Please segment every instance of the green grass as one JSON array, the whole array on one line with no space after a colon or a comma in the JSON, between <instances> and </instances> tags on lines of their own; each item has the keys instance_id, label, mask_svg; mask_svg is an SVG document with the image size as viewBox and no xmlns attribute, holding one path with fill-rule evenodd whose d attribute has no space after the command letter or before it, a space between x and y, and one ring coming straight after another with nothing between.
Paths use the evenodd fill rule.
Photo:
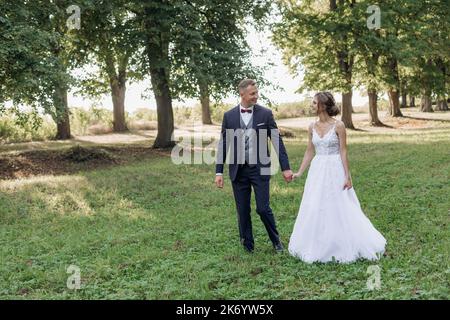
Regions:
<instances>
[{"instance_id":1,"label":"green grass","mask_svg":"<svg viewBox=\"0 0 450 320\"><path fill-rule=\"evenodd\" d=\"M7 299L303 299L449 299L449 220L450 128L436 130L419 130L400 135L353 132L349 133L349 157L355 190L365 213L387 240L387 255L378 262L360 261L350 264L306 264L292 257L286 252L280 255L274 253L263 226L253 208L252 212L256 249L253 255L245 253L239 245L236 215L229 179L222 191L213 186L214 170L213 165L172 165L170 157L162 157L95 171L82 171L74 175L37 177L21 180L0 180L0 298ZM287 186L279 173L271 179L271 203L283 241L286 246L297 214L306 175ZM286 141L292 166L296 170L305 150L305 139ZM367 267L377 264L381 269L381 290L367 290ZM81 290L67 289L67 269L72 263L81 269Z\"/></svg>"}]
</instances>

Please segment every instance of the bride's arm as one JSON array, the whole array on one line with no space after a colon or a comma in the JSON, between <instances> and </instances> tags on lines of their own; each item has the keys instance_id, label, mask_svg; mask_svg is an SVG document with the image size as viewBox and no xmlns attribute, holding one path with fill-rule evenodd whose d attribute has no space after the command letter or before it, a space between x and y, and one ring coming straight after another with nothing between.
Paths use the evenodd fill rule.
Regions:
<instances>
[{"instance_id":1,"label":"bride's arm","mask_svg":"<svg viewBox=\"0 0 450 320\"><path fill-rule=\"evenodd\" d=\"M347 154L347 149L346 132L345 125L340 120L336 125L336 131L339 137L340 147L340 153L345 173L345 180L344 189L347 188L351 188L352 186L352 182L349 168L349 164Z\"/></svg>"},{"instance_id":2,"label":"bride's arm","mask_svg":"<svg viewBox=\"0 0 450 320\"><path fill-rule=\"evenodd\" d=\"M310 125L308 129L308 144L301 164L299 169L297 173L294 174L294 178L300 177L309 165L314 156L314 147L312 143L312 125Z\"/></svg>"}]
</instances>

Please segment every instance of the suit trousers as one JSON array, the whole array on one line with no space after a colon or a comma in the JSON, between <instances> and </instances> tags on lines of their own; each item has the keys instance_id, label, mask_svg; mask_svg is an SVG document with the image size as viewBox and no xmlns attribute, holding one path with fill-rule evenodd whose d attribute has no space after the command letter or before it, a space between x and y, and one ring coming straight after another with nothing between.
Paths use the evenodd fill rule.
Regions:
<instances>
[{"instance_id":1,"label":"suit trousers","mask_svg":"<svg viewBox=\"0 0 450 320\"><path fill-rule=\"evenodd\" d=\"M236 178L232 183L233 192L236 204L239 230L241 243L249 250L254 250L254 242L252 230L251 215L251 190L252 186L255 193L256 207L256 211L265 227L269 237L273 244L279 243L279 235L276 226L275 218L269 204L270 202L270 179L262 179L259 170L259 166L250 166L245 164L239 166Z\"/></svg>"}]
</instances>

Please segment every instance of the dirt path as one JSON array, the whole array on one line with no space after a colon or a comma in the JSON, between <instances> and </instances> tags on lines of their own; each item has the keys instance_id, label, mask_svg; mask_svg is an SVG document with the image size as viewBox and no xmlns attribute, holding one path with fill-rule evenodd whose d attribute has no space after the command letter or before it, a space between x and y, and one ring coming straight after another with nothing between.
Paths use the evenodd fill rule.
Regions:
<instances>
[{"instance_id":1,"label":"dirt path","mask_svg":"<svg viewBox=\"0 0 450 320\"><path fill-rule=\"evenodd\" d=\"M0 154L7 154L16 153L29 150L51 150L69 147L76 145L88 146L129 145L150 146L156 135L156 130L141 130L128 133L120 134L113 133L113 134L78 136L69 141L49 141L37 142L15 143L0 145ZM415 108L401 109L405 117L399 118L392 118L387 115L385 111L380 111L379 116L381 121L391 127L371 127L368 122L370 117L366 110L359 108L353 115L353 121L356 128L368 132L379 133L386 132L393 133L405 130L418 129L422 129L434 127L450 127L450 112L442 112L424 113ZM195 138L200 137L216 137L219 135L220 125L203 125L196 123L194 124L187 124L180 126L175 130L174 134L177 141L190 136ZM314 117L282 119L277 120L278 125L281 127L304 130L307 130L309 124L317 118Z\"/></svg>"},{"instance_id":2,"label":"dirt path","mask_svg":"<svg viewBox=\"0 0 450 320\"><path fill-rule=\"evenodd\" d=\"M111 165L121 164L140 159L158 156L170 156L170 151L158 151L150 148L152 142L156 136L156 130L148 130L144 131L135 131L123 134L113 134L82 136L78 136L69 141L53 141L18 143L0 145L0 179L14 179L43 174L58 174L71 173L81 170L88 170ZM379 116L381 121L388 127L371 127L368 122L370 116L362 109L353 114L353 122L359 132L373 133L377 134L384 133L390 134L395 133L415 132L415 130L430 129L450 128L450 112L421 113L415 108L401 109L405 117L397 118L392 118L382 111ZM194 124L186 124L176 129L174 134L176 141L186 143L186 139L207 138L208 140L219 137L220 131L220 125L203 125L196 123ZM282 131L296 130L296 136L304 134L310 123L316 119L315 117L307 117L303 118L279 119L277 122ZM73 147L81 153L73 156ZM350 134L357 134L357 131L350 131Z\"/></svg>"}]
</instances>

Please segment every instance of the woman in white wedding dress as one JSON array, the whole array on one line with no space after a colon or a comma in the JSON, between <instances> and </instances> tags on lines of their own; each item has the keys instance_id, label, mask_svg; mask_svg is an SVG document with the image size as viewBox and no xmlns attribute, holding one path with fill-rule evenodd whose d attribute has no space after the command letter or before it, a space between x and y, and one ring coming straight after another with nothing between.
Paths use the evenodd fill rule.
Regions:
<instances>
[{"instance_id":1,"label":"woman in white wedding dress","mask_svg":"<svg viewBox=\"0 0 450 320\"><path fill-rule=\"evenodd\" d=\"M310 165L298 214L290 240L288 249L290 254L308 263L336 261L342 263L347 263L362 258L373 260L379 259L385 250L386 240L373 226L363 212L353 187L347 158L346 133L344 124L332 117L340 113L330 92L319 92L314 97L312 106L320 119L309 126L309 133L308 146L298 172L294 174L294 178L298 178L306 169Z\"/></svg>"}]
</instances>

